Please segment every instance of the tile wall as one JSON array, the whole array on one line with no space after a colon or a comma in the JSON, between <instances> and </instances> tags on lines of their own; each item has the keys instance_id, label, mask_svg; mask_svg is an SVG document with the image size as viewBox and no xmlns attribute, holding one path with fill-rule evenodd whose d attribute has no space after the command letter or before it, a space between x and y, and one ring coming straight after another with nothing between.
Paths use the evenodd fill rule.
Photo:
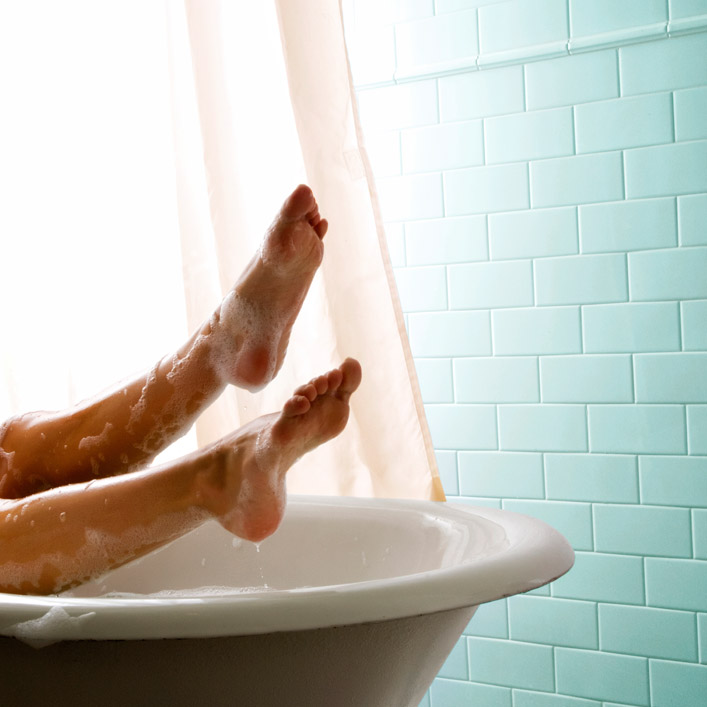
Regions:
<instances>
[{"instance_id":1,"label":"tile wall","mask_svg":"<svg viewBox=\"0 0 707 707\"><path fill-rule=\"evenodd\" d=\"M345 21L361 116L384 213L391 252L443 482L449 499L523 512L545 520L565 534L577 552L576 568L548 588L481 607L436 679L422 705L505 707L695 707L707 704L707 0L345 0Z\"/></svg>"}]
</instances>

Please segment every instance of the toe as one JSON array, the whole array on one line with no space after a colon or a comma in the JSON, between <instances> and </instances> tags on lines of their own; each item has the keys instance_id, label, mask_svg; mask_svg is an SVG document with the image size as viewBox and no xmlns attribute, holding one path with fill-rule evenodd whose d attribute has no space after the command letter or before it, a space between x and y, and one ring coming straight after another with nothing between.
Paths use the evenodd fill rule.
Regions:
<instances>
[{"instance_id":1,"label":"toe","mask_svg":"<svg viewBox=\"0 0 707 707\"><path fill-rule=\"evenodd\" d=\"M316 208L316 202L312 191L307 185L300 184L286 200L281 211L283 217L290 219L297 219L305 216Z\"/></svg>"},{"instance_id":2,"label":"toe","mask_svg":"<svg viewBox=\"0 0 707 707\"><path fill-rule=\"evenodd\" d=\"M313 401L317 396L317 391L315 387L311 381L298 387L294 392L293 396L301 396L306 398L310 401Z\"/></svg>"},{"instance_id":3,"label":"toe","mask_svg":"<svg viewBox=\"0 0 707 707\"><path fill-rule=\"evenodd\" d=\"M328 382L328 387L329 391L336 391L340 386L342 382L343 378L342 370L338 368L331 371L327 374Z\"/></svg>"},{"instance_id":4,"label":"toe","mask_svg":"<svg viewBox=\"0 0 707 707\"><path fill-rule=\"evenodd\" d=\"M321 375L323 376L319 376L313 380L313 384L315 387L318 395L322 395L326 393L328 389L328 380L326 375Z\"/></svg>"},{"instance_id":5,"label":"toe","mask_svg":"<svg viewBox=\"0 0 707 707\"><path fill-rule=\"evenodd\" d=\"M355 359L351 358L347 358L341 366L340 369L342 373L342 381L337 392L342 397L346 398L357 389L361 381L362 375L362 370L359 362Z\"/></svg>"},{"instance_id":6,"label":"toe","mask_svg":"<svg viewBox=\"0 0 707 707\"><path fill-rule=\"evenodd\" d=\"M325 219L321 219L317 225L313 227L319 238L323 238L326 233L328 229L328 221Z\"/></svg>"},{"instance_id":7,"label":"toe","mask_svg":"<svg viewBox=\"0 0 707 707\"><path fill-rule=\"evenodd\" d=\"M304 414L310 409L311 405L310 401L306 396L295 394L289 399L288 399L283 408L284 415L289 416L296 416Z\"/></svg>"}]
</instances>

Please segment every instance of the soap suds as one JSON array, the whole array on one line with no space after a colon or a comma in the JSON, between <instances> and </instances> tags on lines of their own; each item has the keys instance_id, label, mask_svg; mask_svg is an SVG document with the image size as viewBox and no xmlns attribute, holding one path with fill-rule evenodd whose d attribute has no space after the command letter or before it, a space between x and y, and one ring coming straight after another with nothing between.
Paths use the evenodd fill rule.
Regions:
<instances>
[{"instance_id":1,"label":"soap suds","mask_svg":"<svg viewBox=\"0 0 707 707\"><path fill-rule=\"evenodd\" d=\"M84 625L94 616L96 612L88 612L75 617L69 615L62 606L54 606L46 613L38 618L18 623L4 629L3 635L14 637L35 648L43 648L59 641L81 639Z\"/></svg>"},{"instance_id":2,"label":"soap suds","mask_svg":"<svg viewBox=\"0 0 707 707\"><path fill-rule=\"evenodd\" d=\"M113 428L113 426L110 422L106 422L104 427L101 433L97 435L84 437L78 444L78 448L83 450L84 449L89 450L93 448L100 447L105 444L108 435Z\"/></svg>"}]
</instances>

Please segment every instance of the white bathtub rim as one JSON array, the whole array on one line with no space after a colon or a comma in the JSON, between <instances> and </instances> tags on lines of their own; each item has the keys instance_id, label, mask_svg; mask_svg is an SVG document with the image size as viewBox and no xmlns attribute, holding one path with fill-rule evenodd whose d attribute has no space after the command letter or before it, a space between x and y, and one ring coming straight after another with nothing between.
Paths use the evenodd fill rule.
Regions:
<instances>
[{"instance_id":1,"label":"white bathtub rim","mask_svg":"<svg viewBox=\"0 0 707 707\"><path fill-rule=\"evenodd\" d=\"M518 514L494 509L419 501L314 497L293 497L291 504L343 504L349 506L402 508L437 513L457 520L468 513L504 527L509 546L498 554L446 569L438 569L388 579L256 593L205 597L84 598L23 596L0 593L0 635L14 635L16 624L39 618L58 605L72 617L84 617L78 638L82 640L131 640L173 638L202 638L314 629L387 620L473 606L537 588L557 578L570 569L574 561L574 553L564 537L541 521Z\"/></svg>"}]
</instances>

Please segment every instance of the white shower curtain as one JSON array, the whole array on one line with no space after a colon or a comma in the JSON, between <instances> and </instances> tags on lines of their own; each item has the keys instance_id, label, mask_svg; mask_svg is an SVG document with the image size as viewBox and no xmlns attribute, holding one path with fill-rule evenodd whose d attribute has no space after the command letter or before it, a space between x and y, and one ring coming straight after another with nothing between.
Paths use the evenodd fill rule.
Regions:
<instances>
[{"instance_id":1,"label":"white shower curtain","mask_svg":"<svg viewBox=\"0 0 707 707\"><path fill-rule=\"evenodd\" d=\"M339 438L303 458L288 475L289 492L443 499L376 204L375 192L356 119L338 0L239 2L224 0L99 2L72 0L60 4L30 0L28 9L1 9L0 40L6 32L10 48L0 48L0 84L14 89L19 105L7 105L0 120L0 148L7 147L13 158L0 166L0 185L9 187L11 205L0 209L4 269L13 268L13 277L3 278L0 294L20 302L9 310L1 340L5 386L0 377L0 412L67 404L134 368L148 365L208 316L251 257L281 201L298 182L312 186L330 228L325 240L325 258L292 334L285 365L273 383L258 395L230 389L196 422L197 441L201 446L260 414L277 410L296 386L351 355L362 361L364 380L353 400L349 426ZM30 11L40 18L41 32L30 35L29 48L16 38L30 29ZM6 61L30 63L30 76L15 76ZM176 288L183 284L185 296L175 297Z\"/></svg>"}]
</instances>

